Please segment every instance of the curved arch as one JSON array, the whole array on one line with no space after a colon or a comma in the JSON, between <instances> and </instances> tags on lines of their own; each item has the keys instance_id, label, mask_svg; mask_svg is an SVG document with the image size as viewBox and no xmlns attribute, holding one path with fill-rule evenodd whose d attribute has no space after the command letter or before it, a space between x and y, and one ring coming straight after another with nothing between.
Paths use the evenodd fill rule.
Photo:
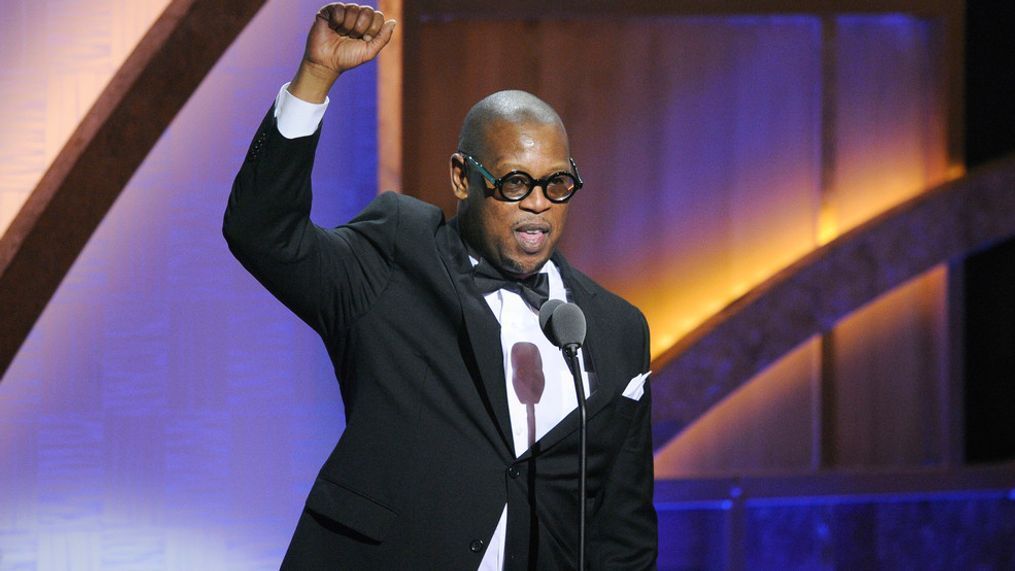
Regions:
<instances>
[{"instance_id":1,"label":"curved arch","mask_svg":"<svg viewBox=\"0 0 1015 571\"><path fill-rule=\"evenodd\" d=\"M145 157L218 59L267 0L240 0L226 3L207 0L172 0L121 66L34 189L0 240L0 305L4 313L0 325L0 379L36 321L83 247Z\"/></svg>"},{"instance_id":2,"label":"curved arch","mask_svg":"<svg viewBox=\"0 0 1015 571\"><path fill-rule=\"evenodd\" d=\"M756 374L814 334L828 332L842 318L879 295L941 263L956 259L1015 234L1015 154L963 177L935 188L890 210L821 247L736 300L654 360L653 409L657 445L663 443Z\"/></svg>"}]
</instances>

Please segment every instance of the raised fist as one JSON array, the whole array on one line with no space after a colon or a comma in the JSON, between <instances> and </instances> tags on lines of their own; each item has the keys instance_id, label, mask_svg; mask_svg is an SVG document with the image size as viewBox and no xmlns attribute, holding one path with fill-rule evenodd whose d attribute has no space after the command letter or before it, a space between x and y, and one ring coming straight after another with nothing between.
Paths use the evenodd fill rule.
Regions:
<instances>
[{"instance_id":1,"label":"raised fist","mask_svg":"<svg viewBox=\"0 0 1015 571\"><path fill-rule=\"evenodd\" d=\"M390 40L397 21L385 20L383 13L368 6L340 3L324 5L318 12L309 32L300 69L289 89L296 96L312 101L323 101L323 97L340 74L375 58L381 50Z\"/></svg>"}]
</instances>

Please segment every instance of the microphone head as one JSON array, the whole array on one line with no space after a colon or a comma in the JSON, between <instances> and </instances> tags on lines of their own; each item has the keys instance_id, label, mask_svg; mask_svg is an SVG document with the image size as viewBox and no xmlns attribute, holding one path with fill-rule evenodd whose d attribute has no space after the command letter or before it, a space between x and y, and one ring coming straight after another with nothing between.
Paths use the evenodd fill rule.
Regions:
<instances>
[{"instance_id":1,"label":"microphone head","mask_svg":"<svg viewBox=\"0 0 1015 571\"><path fill-rule=\"evenodd\" d=\"M540 328L551 342L556 346L560 346L556 339L550 323L555 309L565 302L559 299L549 299L540 307L539 314L539 320Z\"/></svg>"},{"instance_id":2,"label":"microphone head","mask_svg":"<svg viewBox=\"0 0 1015 571\"><path fill-rule=\"evenodd\" d=\"M554 335L556 345L562 347L580 347L584 341L587 329L586 319L580 307L572 303L562 303L553 310L550 325Z\"/></svg>"}]
</instances>

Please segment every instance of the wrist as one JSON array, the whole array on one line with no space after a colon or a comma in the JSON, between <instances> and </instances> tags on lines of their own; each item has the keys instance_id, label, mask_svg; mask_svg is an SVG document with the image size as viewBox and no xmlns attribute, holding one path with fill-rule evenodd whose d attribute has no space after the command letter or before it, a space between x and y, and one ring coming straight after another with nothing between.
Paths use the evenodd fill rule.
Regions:
<instances>
[{"instance_id":1,"label":"wrist","mask_svg":"<svg viewBox=\"0 0 1015 571\"><path fill-rule=\"evenodd\" d=\"M303 60L300 65L288 88L289 93L298 98L307 102L318 104L324 102L331 88L340 75L340 73L310 61Z\"/></svg>"}]
</instances>

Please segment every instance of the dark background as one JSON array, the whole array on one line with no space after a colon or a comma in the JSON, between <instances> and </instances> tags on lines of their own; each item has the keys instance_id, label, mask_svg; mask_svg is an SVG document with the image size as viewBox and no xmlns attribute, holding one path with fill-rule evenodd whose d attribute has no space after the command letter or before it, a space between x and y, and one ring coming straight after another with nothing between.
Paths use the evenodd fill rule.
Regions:
<instances>
[{"instance_id":1,"label":"dark background","mask_svg":"<svg viewBox=\"0 0 1015 571\"><path fill-rule=\"evenodd\" d=\"M966 343L965 364L966 388L966 459L974 464L1015 458L1015 240L1009 240L970 257L965 262ZM1015 10L1012 3L983 0L969 0L967 4L966 65L966 159L970 170L1015 151Z\"/></svg>"}]
</instances>

